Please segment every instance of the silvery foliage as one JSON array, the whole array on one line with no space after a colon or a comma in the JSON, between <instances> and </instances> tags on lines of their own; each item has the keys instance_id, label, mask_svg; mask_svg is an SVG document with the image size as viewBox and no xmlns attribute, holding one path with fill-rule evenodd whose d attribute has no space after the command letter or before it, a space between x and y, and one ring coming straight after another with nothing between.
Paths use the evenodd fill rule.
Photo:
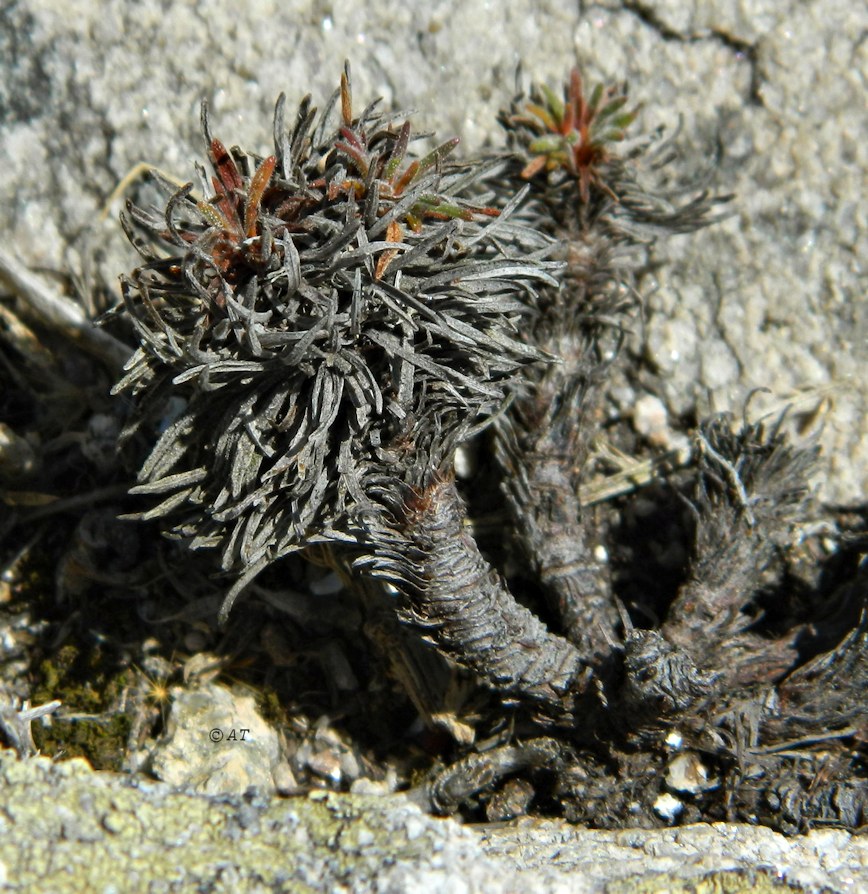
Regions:
<instances>
[{"instance_id":1,"label":"silvery foliage","mask_svg":"<svg viewBox=\"0 0 868 894\"><path fill-rule=\"evenodd\" d=\"M306 98L291 130L286 130L282 97L275 115L275 155L263 160L214 141L203 111L211 171L200 170L202 198L194 198L192 184L171 191L164 209L129 208L124 224L147 261L123 282L125 307L141 342L115 392L131 391L139 405L133 426L180 395L185 408L163 432L140 471L136 492L161 498L142 518L167 517L173 533L196 547L220 548L223 568L239 576L234 593L272 561L312 543L352 537L348 532L379 512L378 493L422 480L429 471L447 467L457 443L488 423L509 399L518 368L543 356L518 336L539 285L554 283L549 239L511 220L521 196L498 212L486 207L485 182L498 163L453 164L446 160L453 142L409 163L409 126L371 106L353 119L348 78L319 117ZM332 114L340 99L340 122Z\"/></svg>"}]
</instances>

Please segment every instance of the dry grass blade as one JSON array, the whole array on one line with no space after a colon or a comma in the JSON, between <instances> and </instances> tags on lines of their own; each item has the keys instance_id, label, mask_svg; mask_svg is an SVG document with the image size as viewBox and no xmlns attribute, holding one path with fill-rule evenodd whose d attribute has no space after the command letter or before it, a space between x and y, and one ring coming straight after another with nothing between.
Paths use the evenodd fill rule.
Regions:
<instances>
[{"instance_id":1,"label":"dry grass blade","mask_svg":"<svg viewBox=\"0 0 868 894\"><path fill-rule=\"evenodd\" d=\"M111 369L120 370L129 358L132 349L109 334L96 328L77 304L52 290L37 276L0 246L0 276L36 317L105 362Z\"/></svg>"}]
</instances>

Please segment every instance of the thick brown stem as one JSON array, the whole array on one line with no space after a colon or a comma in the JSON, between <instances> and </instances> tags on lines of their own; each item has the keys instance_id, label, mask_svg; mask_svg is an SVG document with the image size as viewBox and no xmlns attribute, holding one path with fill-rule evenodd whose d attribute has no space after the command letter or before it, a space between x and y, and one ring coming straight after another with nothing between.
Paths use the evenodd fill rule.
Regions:
<instances>
[{"instance_id":1,"label":"thick brown stem","mask_svg":"<svg viewBox=\"0 0 868 894\"><path fill-rule=\"evenodd\" d=\"M762 425L748 425L733 433L729 416L717 416L703 425L699 433L700 474L695 498L696 528L690 576L670 608L662 632L668 641L690 652L699 666L718 669L721 688L776 681L798 660L795 642L798 629L791 629L785 637L776 640L750 630L758 618L750 603L762 582L762 576L778 548L787 544L793 519L807 498L807 479L817 451L790 447L775 427L768 433Z\"/></svg>"},{"instance_id":2,"label":"thick brown stem","mask_svg":"<svg viewBox=\"0 0 868 894\"><path fill-rule=\"evenodd\" d=\"M357 567L368 568L369 572L394 584L403 596L402 617L408 623L422 629L441 652L479 677L487 686L515 700L537 704L546 715L559 716L571 713L575 697L588 688L590 673L577 649L568 641L551 633L537 617L516 602L497 573L488 565L465 525L465 508L453 481L437 478L407 506L401 532L379 532L372 544L371 555L357 562Z\"/></svg>"},{"instance_id":3,"label":"thick brown stem","mask_svg":"<svg viewBox=\"0 0 868 894\"><path fill-rule=\"evenodd\" d=\"M515 521L517 535L567 638L586 656L598 664L611 654L617 635L618 613L610 595L609 567L595 555L595 545L588 536L579 497L579 474L587 459L589 442L595 429L590 417L587 370L584 375L568 375L559 368L546 371L541 381L535 383L533 393L517 400L509 419L502 423L498 432L497 456L504 472L504 491Z\"/></svg>"}]
</instances>

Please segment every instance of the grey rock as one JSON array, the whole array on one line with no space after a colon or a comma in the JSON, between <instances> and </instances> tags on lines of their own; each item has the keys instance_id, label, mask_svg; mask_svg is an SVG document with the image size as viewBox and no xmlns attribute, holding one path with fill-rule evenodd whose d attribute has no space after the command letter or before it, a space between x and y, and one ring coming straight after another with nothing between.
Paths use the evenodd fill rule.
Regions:
<instances>
[{"instance_id":1,"label":"grey rock","mask_svg":"<svg viewBox=\"0 0 868 894\"><path fill-rule=\"evenodd\" d=\"M148 769L159 779L175 787L182 787L204 794L243 794L250 788L263 792L273 792L276 787L274 775L278 770L281 758L277 732L258 714L253 696L236 693L216 684L206 684L194 689L175 688L171 691L172 705L165 735L157 745L148 764Z\"/></svg>"},{"instance_id":2,"label":"grey rock","mask_svg":"<svg viewBox=\"0 0 868 894\"><path fill-rule=\"evenodd\" d=\"M316 794L283 800L264 796L209 796L114 774L93 772L81 758L55 764L43 756L23 760L8 751L0 752L0 883L6 891L98 892L265 891L315 892L471 894L531 891L579 894L650 891L744 892L781 890L856 891L868 884L868 839L838 831L820 831L792 840L766 829L732 825L692 826L660 832L640 831L605 832L568 828L556 822L530 820L475 829L427 816L400 796Z\"/></svg>"}]
</instances>

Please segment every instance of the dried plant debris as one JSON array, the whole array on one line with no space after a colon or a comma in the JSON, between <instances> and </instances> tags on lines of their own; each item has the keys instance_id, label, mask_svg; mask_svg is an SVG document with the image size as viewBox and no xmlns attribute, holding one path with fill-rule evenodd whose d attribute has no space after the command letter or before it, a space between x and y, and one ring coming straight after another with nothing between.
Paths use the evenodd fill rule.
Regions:
<instances>
[{"instance_id":1,"label":"dried plant debris","mask_svg":"<svg viewBox=\"0 0 868 894\"><path fill-rule=\"evenodd\" d=\"M9 700L5 698L0 705L0 728L9 744L13 748L22 756L29 756L36 753L36 747L33 740L31 725L34 721L44 718L56 711L62 704L56 700L33 708L28 700L20 703L15 699Z\"/></svg>"},{"instance_id":2,"label":"dried plant debris","mask_svg":"<svg viewBox=\"0 0 868 894\"><path fill-rule=\"evenodd\" d=\"M147 522L134 552L158 558L104 566L104 509L77 525L63 565L88 569L84 577L64 573L63 599L80 599L94 581L128 583L145 617L179 632L184 624L228 666L257 648L269 660L268 680L287 678L297 695L274 711L291 728L323 716L362 717L385 761L413 740L414 756L390 776L430 810L498 821L533 810L605 827L739 818L793 832L824 822L855 829L865 824L868 660L868 590L865 511L832 514L811 503L810 480L817 449L788 440L785 419L757 421L718 415L694 427L689 465L634 496L597 508L582 500L597 461L609 383L630 321L639 310L647 249L657 240L713 224L729 213L728 197L714 193L700 177L680 182L673 143L659 131L634 137L638 116L623 87L586 87L576 69L561 90L539 86L520 92L501 116L507 147L473 159L461 158L455 140L420 142L410 115L354 105L348 68L321 114L306 97L291 120L282 96L274 115L273 153L264 157L222 144L203 108L206 165L183 187L154 174L162 203L128 207L122 221L144 263L122 280L123 302L104 317L114 336L138 342L115 389L126 459L140 451L138 479L122 509ZM654 560L618 526L638 499L653 504L685 557L674 575L630 565ZM456 478L455 449L477 435L478 474ZM6 454L39 480L42 456L28 460L8 436ZM398 706L379 666L401 681L410 699ZM149 709L134 729L146 743L159 713ZM336 572L306 588L311 562ZM154 527L183 543L153 545ZM99 480L116 488L125 477L102 470ZM173 593L171 604L153 596L151 582ZM187 588L196 598L179 610L176 596ZM206 625L221 604L222 633ZM183 546L199 551L178 571Z\"/></svg>"}]
</instances>

